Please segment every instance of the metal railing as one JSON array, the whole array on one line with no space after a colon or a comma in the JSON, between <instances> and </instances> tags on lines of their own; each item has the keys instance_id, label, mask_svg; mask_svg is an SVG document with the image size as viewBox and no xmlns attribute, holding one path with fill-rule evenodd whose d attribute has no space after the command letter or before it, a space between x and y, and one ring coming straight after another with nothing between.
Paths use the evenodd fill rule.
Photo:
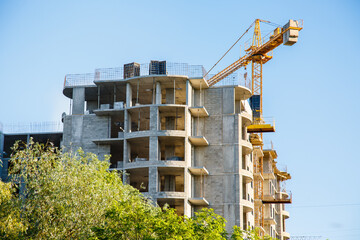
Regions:
<instances>
[{"instance_id":1,"label":"metal railing","mask_svg":"<svg viewBox=\"0 0 360 240\"><path fill-rule=\"evenodd\" d=\"M270 142L264 142L263 145L263 149L266 150L274 150L274 145L272 141L268 141Z\"/></svg>"},{"instance_id":2,"label":"metal railing","mask_svg":"<svg viewBox=\"0 0 360 240\"><path fill-rule=\"evenodd\" d=\"M206 72L202 65L190 65L186 63L178 63L166 62L166 75L183 75L187 76L191 78L203 77ZM95 81L103 81L120 80L124 78L124 67L116 67L114 68L99 68L95 70ZM140 76L150 76L149 66L149 62L144 64L140 64Z\"/></svg>"},{"instance_id":3,"label":"metal railing","mask_svg":"<svg viewBox=\"0 0 360 240\"><path fill-rule=\"evenodd\" d=\"M65 76L64 83L64 88L66 87L83 86L94 85L95 87L94 80L94 74L92 73L86 73L82 74L68 74Z\"/></svg>"},{"instance_id":4,"label":"metal railing","mask_svg":"<svg viewBox=\"0 0 360 240\"><path fill-rule=\"evenodd\" d=\"M124 68L122 65L121 67L107 68L97 68L94 73L76 74L66 74L64 82L64 87L89 86L95 86L94 81L107 81L124 80ZM205 77L205 80L211 79L209 75L205 76L206 75L207 71L205 69L202 65L190 65L186 63L178 63L166 62L166 75L182 75L187 76L190 78L200 78ZM241 78L239 74L234 73L221 81L215 86L236 85L240 85L245 86L249 88L251 87L251 80ZM149 63L140 64L140 76L149 76Z\"/></svg>"},{"instance_id":5,"label":"metal railing","mask_svg":"<svg viewBox=\"0 0 360 240\"><path fill-rule=\"evenodd\" d=\"M6 134L20 134L25 133L23 134L36 133L50 133L57 132L61 133L63 130L63 124L60 122L52 122L48 121L50 122L40 122L22 123L18 123L4 124L3 127L3 132Z\"/></svg>"},{"instance_id":6,"label":"metal railing","mask_svg":"<svg viewBox=\"0 0 360 240\"><path fill-rule=\"evenodd\" d=\"M275 126L275 119L272 117L255 117L254 115L254 120L253 124L266 125L268 124L272 126ZM257 113L257 110L253 110L253 115Z\"/></svg>"},{"instance_id":7,"label":"metal railing","mask_svg":"<svg viewBox=\"0 0 360 240\"><path fill-rule=\"evenodd\" d=\"M250 79L246 77L246 78L240 73L235 72L226 77L214 85L214 87L224 86L233 85L239 85L244 86L250 89L251 91L251 86L252 84L251 79ZM215 75L210 75L210 78L214 76Z\"/></svg>"}]
</instances>

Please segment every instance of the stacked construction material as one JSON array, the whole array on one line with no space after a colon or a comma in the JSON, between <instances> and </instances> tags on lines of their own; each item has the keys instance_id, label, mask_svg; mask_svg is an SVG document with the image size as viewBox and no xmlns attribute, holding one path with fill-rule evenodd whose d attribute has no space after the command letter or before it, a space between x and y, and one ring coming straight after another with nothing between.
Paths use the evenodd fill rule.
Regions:
<instances>
[{"instance_id":1,"label":"stacked construction material","mask_svg":"<svg viewBox=\"0 0 360 240\"><path fill-rule=\"evenodd\" d=\"M140 76L140 64L138 63L133 62L133 63L124 64L124 79L128 78L137 77L135 76Z\"/></svg>"},{"instance_id":2,"label":"stacked construction material","mask_svg":"<svg viewBox=\"0 0 360 240\"><path fill-rule=\"evenodd\" d=\"M151 60L149 67L149 75L165 75L166 73L166 61L159 61Z\"/></svg>"}]
</instances>

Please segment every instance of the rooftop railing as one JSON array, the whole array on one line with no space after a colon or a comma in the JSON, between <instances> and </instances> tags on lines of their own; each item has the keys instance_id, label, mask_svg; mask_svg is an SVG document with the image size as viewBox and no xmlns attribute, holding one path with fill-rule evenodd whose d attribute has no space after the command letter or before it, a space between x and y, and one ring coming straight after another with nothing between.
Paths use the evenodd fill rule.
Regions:
<instances>
[{"instance_id":1,"label":"rooftop railing","mask_svg":"<svg viewBox=\"0 0 360 240\"><path fill-rule=\"evenodd\" d=\"M92 73L87 73L83 74L67 74L65 77L64 84L64 88L66 87L85 86L94 85L95 87L94 80L94 74Z\"/></svg>"},{"instance_id":2,"label":"rooftop railing","mask_svg":"<svg viewBox=\"0 0 360 240\"><path fill-rule=\"evenodd\" d=\"M94 81L111 81L122 80L124 77L124 67L120 67L108 68L101 68L95 69L95 73L75 74L66 74L64 82L64 87L89 86L95 86ZM210 79L213 75L206 75L207 72L202 65L190 65L186 63L178 63L166 62L166 75L182 75L187 76L190 78L201 78L205 76L206 80ZM242 76L238 73L233 73L213 86L241 85L251 89L251 80ZM140 64L140 76L149 76L149 63Z\"/></svg>"},{"instance_id":3,"label":"rooftop railing","mask_svg":"<svg viewBox=\"0 0 360 240\"><path fill-rule=\"evenodd\" d=\"M75 74L66 74L64 82L64 87L87 86L95 85L93 81L103 81L122 80L124 77L124 67L120 67L108 68L101 68L95 69L95 73ZM182 75L187 76L191 78L200 78L202 77L207 73L202 65L190 65L186 63L176 63L166 62L166 75ZM149 76L149 63L140 64L140 76ZM208 77L204 78L208 80Z\"/></svg>"},{"instance_id":4,"label":"rooftop railing","mask_svg":"<svg viewBox=\"0 0 360 240\"><path fill-rule=\"evenodd\" d=\"M50 122L41 122L21 123L16 123L4 124L3 127L3 133L8 134L20 134L39 133L53 133L57 132L61 133L63 130L63 124L60 122L54 122L48 121Z\"/></svg>"},{"instance_id":5,"label":"rooftop railing","mask_svg":"<svg viewBox=\"0 0 360 240\"><path fill-rule=\"evenodd\" d=\"M231 74L214 85L214 87L224 86L233 85L239 85L244 86L250 89L251 89L251 79L247 78L244 78L241 73L238 73L236 72ZM210 75L210 79L213 76L215 75Z\"/></svg>"}]
</instances>

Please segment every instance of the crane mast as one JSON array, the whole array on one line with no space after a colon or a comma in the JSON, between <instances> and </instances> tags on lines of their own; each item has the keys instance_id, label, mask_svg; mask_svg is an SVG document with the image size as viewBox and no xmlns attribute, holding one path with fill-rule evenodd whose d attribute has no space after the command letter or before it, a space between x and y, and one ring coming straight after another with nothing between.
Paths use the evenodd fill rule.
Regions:
<instances>
[{"instance_id":1,"label":"crane mast","mask_svg":"<svg viewBox=\"0 0 360 240\"><path fill-rule=\"evenodd\" d=\"M263 137L263 132L274 132L275 128L274 124L265 123L263 116L263 64L264 64L273 58L269 53L282 44L291 46L297 42L299 30L302 30L302 20L298 21L290 20L285 26L275 28L267 41L262 38L260 28L260 22L271 23L268 21L257 19L255 21L238 40L254 25L254 32L251 46L245 50L245 55L241 57L236 61L212 77L208 81L208 85L212 86L236 71L242 67L245 67L251 63L252 69L252 95L250 99L250 103L253 113L253 123L247 127L247 132L251 133L250 137L261 141L257 144L252 142L254 149L254 154L257 155L257 151L263 153L263 145L262 141ZM255 225L260 231L260 235L263 235L264 223L264 204L281 203L291 203L291 198L284 201L266 201L263 199L264 195L263 190L264 181L263 174L263 154L259 154L259 156L254 158L253 165L254 163L254 214ZM214 66L227 54L225 54Z\"/></svg>"}]
</instances>

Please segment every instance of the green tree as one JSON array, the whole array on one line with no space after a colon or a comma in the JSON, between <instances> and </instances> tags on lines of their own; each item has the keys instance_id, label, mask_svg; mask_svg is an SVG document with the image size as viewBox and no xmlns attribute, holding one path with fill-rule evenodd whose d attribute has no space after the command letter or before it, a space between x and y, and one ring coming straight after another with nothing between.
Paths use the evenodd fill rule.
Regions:
<instances>
[{"instance_id":1,"label":"green tree","mask_svg":"<svg viewBox=\"0 0 360 240\"><path fill-rule=\"evenodd\" d=\"M211 209L204 209L198 212L191 218L177 215L175 210L166 206L162 208L155 206L152 201L143 196L137 189L122 183L120 174L114 171L109 173L108 158L103 161L98 160L96 155L89 153L85 154L81 149L74 153L64 153L50 144L46 145L35 143L31 140L29 144L16 143L13 148L14 152L11 158L11 181L7 183L0 182L0 239L140 239L229 239L260 239L254 231L241 231L239 227L234 227L234 233L230 237L225 230L225 219L217 214ZM17 186L22 186L19 195L17 191Z\"/></svg>"},{"instance_id":2,"label":"green tree","mask_svg":"<svg viewBox=\"0 0 360 240\"><path fill-rule=\"evenodd\" d=\"M19 233L25 231L26 226L25 222L21 220L20 215L20 202L16 196L14 192L15 190L11 183L5 183L0 180L0 236L5 239L15 239Z\"/></svg>"},{"instance_id":3,"label":"green tree","mask_svg":"<svg viewBox=\"0 0 360 240\"><path fill-rule=\"evenodd\" d=\"M101 161L93 154L86 154L80 150L75 154L69 153L62 153L51 145L38 144L31 141L27 146L16 142L14 149L14 153L11 158L12 167L10 171L13 177L10 184L14 185L22 183L26 186L21 193L21 199L15 201L18 207L12 208L7 216L16 215L17 210L20 214L23 228L18 228L18 238L53 239L74 239L95 237L95 233L90 228L103 224L105 219L105 211L118 199L126 199L128 191L132 191L131 186L123 185L120 177L114 172L108 172L109 164L105 161ZM7 208L3 203L1 207ZM5 230L8 225L4 224Z\"/></svg>"}]
</instances>

